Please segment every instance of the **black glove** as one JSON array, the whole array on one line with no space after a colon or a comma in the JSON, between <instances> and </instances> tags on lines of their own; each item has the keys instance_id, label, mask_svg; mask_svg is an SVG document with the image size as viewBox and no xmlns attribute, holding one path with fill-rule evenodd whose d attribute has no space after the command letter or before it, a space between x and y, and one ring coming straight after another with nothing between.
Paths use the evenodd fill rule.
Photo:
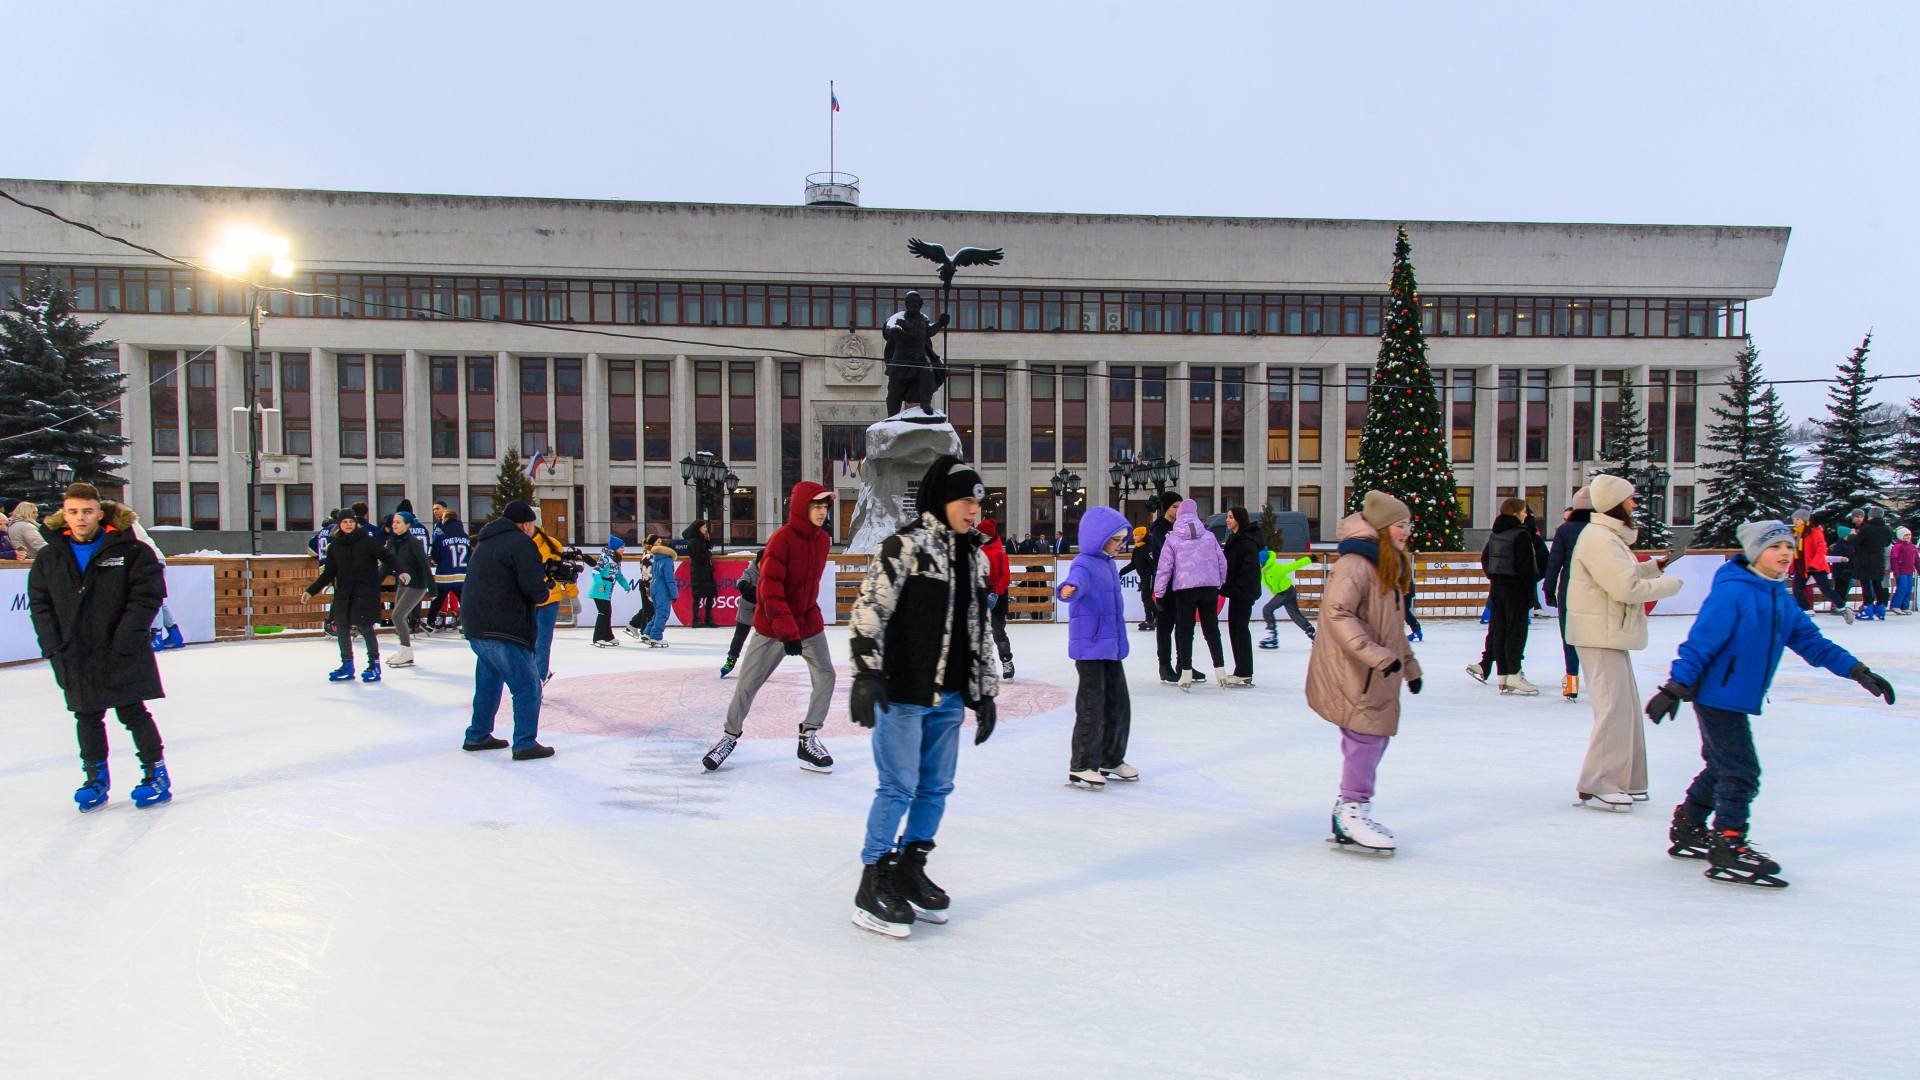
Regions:
<instances>
[{"instance_id":1,"label":"black glove","mask_svg":"<svg viewBox=\"0 0 1920 1080\"><path fill-rule=\"evenodd\" d=\"M1646 704L1645 715L1656 725L1667 719L1677 715L1681 702L1693 700L1693 692L1669 679Z\"/></svg>"},{"instance_id":2,"label":"black glove","mask_svg":"<svg viewBox=\"0 0 1920 1080\"><path fill-rule=\"evenodd\" d=\"M803 643L797 639L783 642L784 653L789 656L798 656L802 654L803 648Z\"/></svg>"},{"instance_id":3,"label":"black glove","mask_svg":"<svg viewBox=\"0 0 1920 1080\"><path fill-rule=\"evenodd\" d=\"M1407 686L1410 692L1417 695L1422 691L1423 681L1421 678L1415 678L1407 681Z\"/></svg>"},{"instance_id":4,"label":"black glove","mask_svg":"<svg viewBox=\"0 0 1920 1080\"><path fill-rule=\"evenodd\" d=\"M987 698L973 705L977 727L974 745L981 745L992 735L997 721L997 705L994 698Z\"/></svg>"},{"instance_id":5,"label":"black glove","mask_svg":"<svg viewBox=\"0 0 1920 1080\"><path fill-rule=\"evenodd\" d=\"M1402 670L1403 664L1399 659L1395 659L1390 665L1382 670L1382 675L1390 676Z\"/></svg>"},{"instance_id":6,"label":"black glove","mask_svg":"<svg viewBox=\"0 0 1920 1080\"><path fill-rule=\"evenodd\" d=\"M1857 663L1848 675L1874 695L1883 698L1889 706L1895 704L1895 691L1887 680L1867 668L1863 663Z\"/></svg>"},{"instance_id":7,"label":"black glove","mask_svg":"<svg viewBox=\"0 0 1920 1080\"><path fill-rule=\"evenodd\" d=\"M883 680L877 675L864 674L855 677L850 696L850 716L857 725L871 730L876 724L876 706L882 714L888 710L890 703Z\"/></svg>"}]
</instances>

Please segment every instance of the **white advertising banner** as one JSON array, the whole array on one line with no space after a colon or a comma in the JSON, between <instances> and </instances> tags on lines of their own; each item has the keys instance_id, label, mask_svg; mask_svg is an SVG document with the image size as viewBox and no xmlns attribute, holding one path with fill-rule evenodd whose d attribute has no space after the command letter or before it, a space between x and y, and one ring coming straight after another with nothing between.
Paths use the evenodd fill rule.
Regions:
<instances>
[{"instance_id":1,"label":"white advertising banner","mask_svg":"<svg viewBox=\"0 0 1920 1080\"><path fill-rule=\"evenodd\" d=\"M1145 619L1145 611L1141 588L1137 574L1123 574L1120 579L1123 602L1123 616L1128 623L1138 623ZM1071 605L1057 601L1058 587L1064 583L1071 569L1073 559L1067 558L1056 563L1054 588L1056 596L1055 622L1066 622L1070 619Z\"/></svg>"},{"instance_id":2,"label":"white advertising banner","mask_svg":"<svg viewBox=\"0 0 1920 1080\"><path fill-rule=\"evenodd\" d=\"M179 626L186 642L205 642L214 640L214 567L205 565L168 566L165 571L168 590L167 608ZM23 568L0 569L0 602L4 602L4 611L0 611L0 663L38 659L41 654L32 625L27 596L28 570Z\"/></svg>"}]
</instances>

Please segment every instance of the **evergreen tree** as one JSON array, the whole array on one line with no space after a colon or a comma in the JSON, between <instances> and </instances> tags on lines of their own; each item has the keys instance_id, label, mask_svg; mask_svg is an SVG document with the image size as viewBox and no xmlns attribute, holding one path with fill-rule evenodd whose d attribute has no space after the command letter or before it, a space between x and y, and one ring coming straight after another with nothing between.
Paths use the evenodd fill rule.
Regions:
<instances>
[{"instance_id":1,"label":"evergreen tree","mask_svg":"<svg viewBox=\"0 0 1920 1080\"><path fill-rule=\"evenodd\" d=\"M1765 383L1757 351L1750 337L1736 356L1736 368L1726 384L1720 405L1709 408L1712 418L1704 445L1713 464L1701 508L1702 518L1693 538L1694 547L1737 548L1736 529L1744 522L1765 519L1788 520L1801 499L1799 479L1788 439L1788 423L1777 390Z\"/></svg>"},{"instance_id":2,"label":"evergreen tree","mask_svg":"<svg viewBox=\"0 0 1920 1080\"><path fill-rule=\"evenodd\" d=\"M1462 550L1461 519L1442 410L1430 369L1408 236L1403 228L1397 234L1384 323L1347 511L1357 513L1366 492L1375 488L1397 496L1409 506L1414 516L1411 546L1420 551L1455 551Z\"/></svg>"},{"instance_id":3,"label":"evergreen tree","mask_svg":"<svg viewBox=\"0 0 1920 1080\"><path fill-rule=\"evenodd\" d=\"M1875 379L1865 373L1871 341L1870 332L1839 367L1840 378L1829 390L1828 414L1816 450L1820 465L1811 486L1816 509L1835 516L1864 505L1884 505L1885 487L1872 471L1878 455L1876 451L1870 399Z\"/></svg>"},{"instance_id":4,"label":"evergreen tree","mask_svg":"<svg viewBox=\"0 0 1920 1080\"><path fill-rule=\"evenodd\" d=\"M510 447L500 462L492 497L491 516L497 518L503 513L508 502L521 501L532 505L535 498L534 485L527 469L527 462L520 455L516 448Z\"/></svg>"},{"instance_id":5,"label":"evergreen tree","mask_svg":"<svg viewBox=\"0 0 1920 1080\"><path fill-rule=\"evenodd\" d=\"M1908 517L1920 516L1920 396L1909 400L1904 415L1898 419L1889 451L1896 479L1888 501L1901 508Z\"/></svg>"},{"instance_id":6,"label":"evergreen tree","mask_svg":"<svg viewBox=\"0 0 1920 1080\"><path fill-rule=\"evenodd\" d=\"M34 482L31 467L40 461L72 467L75 479L114 489L125 482L116 472L126 465L120 454L130 440L110 432L122 417L117 407L125 388L125 378L118 368L113 342L93 340L100 323L83 323L74 317L71 293L45 276L31 279L0 315L0 492L56 505L62 493L55 484Z\"/></svg>"},{"instance_id":7,"label":"evergreen tree","mask_svg":"<svg viewBox=\"0 0 1920 1080\"><path fill-rule=\"evenodd\" d=\"M1671 534L1664 520L1664 492L1661 499L1662 514L1653 513L1653 501L1649 492L1638 490L1643 484L1642 473L1651 463L1646 430L1634 386L1622 385L1616 417L1603 428L1599 464L1594 473L1626 478L1635 484L1637 492L1635 517L1640 529L1637 543L1643 548L1664 548L1671 543Z\"/></svg>"}]
</instances>

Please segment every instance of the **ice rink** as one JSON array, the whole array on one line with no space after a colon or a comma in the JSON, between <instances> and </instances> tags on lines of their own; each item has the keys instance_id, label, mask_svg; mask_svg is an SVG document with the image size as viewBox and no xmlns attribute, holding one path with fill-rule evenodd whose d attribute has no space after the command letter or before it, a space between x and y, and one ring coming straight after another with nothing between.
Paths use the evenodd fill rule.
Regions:
<instances>
[{"instance_id":1,"label":"ice rink","mask_svg":"<svg viewBox=\"0 0 1920 1080\"><path fill-rule=\"evenodd\" d=\"M1914 1076L1920 1065L1913 1004L1920 991L1920 844L1918 620L1822 625L1903 694L1895 709L1789 655L1756 732L1766 774L1753 839L1785 866L1782 892L1715 884L1664 853L1667 816L1699 760L1691 712L1649 733L1654 800L1626 816L1571 805L1591 712L1558 699L1559 637L1536 622L1527 668L1543 697L1505 699L1460 671L1480 650L1479 625L1433 621L1420 654L1429 674L1383 764L1374 816L1400 835L1397 859L1349 857L1324 844L1339 765L1335 729L1304 709L1305 638L1283 624L1280 652L1260 652L1254 690L1170 689L1154 681L1151 634L1133 635L1134 761L1144 781L1091 794L1064 787L1073 680L1064 625L1013 626L1019 673L991 742L965 746L930 875L954 895L953 923L890 941L849 924L873 771L864 734L846 722L845 629L829 630L843 674L825 741L839 763L830 777L799 770L792 735L804 703L805 671L792 659L763 696L741 748L718 774L700 769L732 686L715 678L728 630L671 630L671 650L592 650L586 628L559 632L545 762L460 752L473 659L459 639L423 639L417 665L374 686L326 683L335 648L318 640L199 646L161 657L170 698L155 704L177 790L172 804L141 812L126 799L139 770L124 732L111 722L113 801L81 817L69 797L80 778L70 719L44 664L0 669L9 751L0 773L0 1076L307 1077L1400 1077ZM1658 618L1638 668L1643 692L1657 687L1689 620Z\"/></svg>"}]
</instances>

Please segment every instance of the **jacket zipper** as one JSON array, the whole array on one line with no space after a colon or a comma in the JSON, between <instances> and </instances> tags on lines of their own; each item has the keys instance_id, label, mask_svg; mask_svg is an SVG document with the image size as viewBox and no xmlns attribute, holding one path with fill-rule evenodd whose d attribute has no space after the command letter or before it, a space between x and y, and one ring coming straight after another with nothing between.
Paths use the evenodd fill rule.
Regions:
<instances>
[{"instance_id":1,"label":"jacket zipper","mask_svg":"<svg viewBox=\"0 0 1920 1080\"><path fill-rule=\"evenodd\" d=\"M1720 684L1723 688L1727 686L1734 671L1737 666L1738 654L1736 653L1730 658L1728 666Z\"/></svg>"},{"instance_id":2,"label":"jacket zipper","mask_svg":"<svg viewBox=\"0 0 1920 1080\"><path fill-rule=\"evenodd\" d=\"M1370 690L1371 681L1375 673L1370 667L1363 683L1362 696L1364 698Z\"/></svg>"}]
</instances>

